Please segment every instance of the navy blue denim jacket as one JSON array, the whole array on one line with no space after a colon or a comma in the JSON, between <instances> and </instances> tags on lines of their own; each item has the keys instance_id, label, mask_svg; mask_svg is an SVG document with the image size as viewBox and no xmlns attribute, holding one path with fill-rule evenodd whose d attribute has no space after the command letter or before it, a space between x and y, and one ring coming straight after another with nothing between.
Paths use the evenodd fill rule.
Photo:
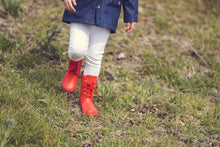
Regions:
<instances>
[{"instance_id":1,"label":"navy blue denim jacket","mask_svg":"<svg viewBox=\"0 0 220 147\"><path fill-rule=\"evenodd\" d=\"M64 11L63 20L63 22L69 23L71 22L75 22L88 24L95 25L105 28L111 29L111 33L115 33L118 22L118 20L121 10L121 5L123 6L124 14L124 21L125 23L130 22L137 22L138 20L138 0L76 0L77 6L74 6L76 10L76 13L71 12L67 10Z\"/></svg>"}]
</instances>

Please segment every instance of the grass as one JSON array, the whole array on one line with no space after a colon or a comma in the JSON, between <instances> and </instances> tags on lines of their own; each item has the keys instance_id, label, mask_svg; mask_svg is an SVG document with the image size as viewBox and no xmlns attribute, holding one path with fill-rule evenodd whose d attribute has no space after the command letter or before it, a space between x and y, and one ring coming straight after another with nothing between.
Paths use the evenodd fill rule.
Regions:
<instances>
[{"instance_id":1,"label":"grass","mask_svg":"<svg viewBox=\"0 0 220 147\"><path fill-rule=\"evenodd\" d=\"M18 16L22 14L22 11L21 4L25 2L25 0L1 0L0 3L1 4L0 8L0 12L13 15L14 16Z\"/></svg>"},{"instance_id":2,"label":"grass","mask_svg":"<svg viewBox=\"0 0 220 147\"><path fill-rule=\"evenodd\" d=\"M122 16L120 18L117 34L111 35L107 44L97 87L99 94L94 96L94 102L98 110L98 117L92 118L82 115L79 103L79 96L80 86L71 94L64 92L61 86L63 76L68 65L67 54L69 31L68 25L62 23L61 20L64 7L61 0L34 1L30 0L18 5L23 15L13 15L1 11L0 34L0 104L1 108L0 115L0 140L1 146L220 146L220 123L219 119L220 93L220 57L220 28L219 13L220 2L216 0L198 0L192 1L182 0L159 1L152 0L140 1L139 12L139 22L135 31L131 34L125 34ZM119 58L121 54L125 56Z\"/></svg>"}]
</instances>

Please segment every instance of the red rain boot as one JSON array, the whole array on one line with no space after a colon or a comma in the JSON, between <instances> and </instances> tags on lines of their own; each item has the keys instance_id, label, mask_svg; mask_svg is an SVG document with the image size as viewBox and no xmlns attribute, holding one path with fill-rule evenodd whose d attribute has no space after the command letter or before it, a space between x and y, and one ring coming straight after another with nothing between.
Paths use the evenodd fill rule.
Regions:
<instances>
[{"instance_id":1,"label":"red rain boot","mask_svg":"<svg viewBox=\"0 0 220 147\"><path fill-rule=\"evenodd\" d=\"M76 89L78 81L78 77L81 69L82 60L78 61L72 61L70 58L69 61L69 65L67 70L65 74L62 82L62 86L64 90L68 92L72 92Z\"/></svg>"},{"instance_id":2,"label":"red rain boot","mask_svg":"<svg viewBox=\"0 0 220 147\"><path fill-rule=\"evenodd\" d=\"M84 76L82 71L81 78L81 85L80 98L80 102L83 114L87 115L88 116L96 116L97 114L97 110L93 103L93 94L95 90L97 94L96 86L97 82L97 77L89 75Z\"/></svg>"}]
</instances>

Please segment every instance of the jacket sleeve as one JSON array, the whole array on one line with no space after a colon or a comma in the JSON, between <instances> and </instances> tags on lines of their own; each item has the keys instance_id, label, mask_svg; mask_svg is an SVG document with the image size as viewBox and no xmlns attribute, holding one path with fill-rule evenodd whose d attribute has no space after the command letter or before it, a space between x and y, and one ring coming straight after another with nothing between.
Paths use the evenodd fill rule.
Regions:
<instances>
[{"instance_id":1,"label":"jacket sleeve","mask_svg":"<svg viewBox=\"0 0 220 147\"><path fill-rule=\"evenodd\" d=\"M138 0L122 0L123 9L124 13L124 21L125 23L130 22L138 22Z\"/></svg>"}]
</instances>

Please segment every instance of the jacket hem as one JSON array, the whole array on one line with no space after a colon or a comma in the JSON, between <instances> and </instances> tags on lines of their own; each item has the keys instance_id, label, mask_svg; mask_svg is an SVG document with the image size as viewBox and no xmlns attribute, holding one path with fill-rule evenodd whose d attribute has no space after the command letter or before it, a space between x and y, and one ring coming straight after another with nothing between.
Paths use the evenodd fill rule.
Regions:
<instances>
[{"instance_id":1,"label":"jacket hem","mask_svg":"<svg viewBox=\"0 0 220 147\"><path fill-rule=\"evenodd\" d=\"M64 17L63 16L62 22L64 22L70 24L72 22L82 23L86 24L93 25L104 28L110 29L110 33L116 33L116 29L112 28L113 27L103 25L102 27L102 25L98 25L94 23L91 22L91 20L80 18L68 19L70 18Z\"/></svg>"}]
</instances>

